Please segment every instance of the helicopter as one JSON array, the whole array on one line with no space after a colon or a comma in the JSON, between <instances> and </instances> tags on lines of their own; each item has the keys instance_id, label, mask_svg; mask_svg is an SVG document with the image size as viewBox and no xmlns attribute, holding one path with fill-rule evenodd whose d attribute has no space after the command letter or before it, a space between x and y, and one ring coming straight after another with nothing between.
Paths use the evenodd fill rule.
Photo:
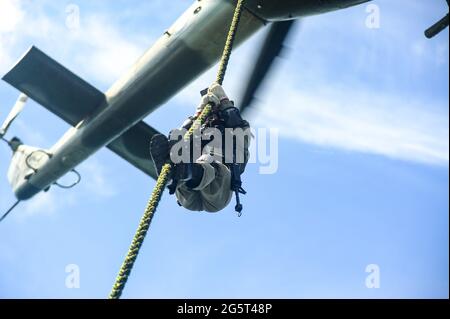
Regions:
<instances>
[{"instance_id":1,"label":"helicopter","mask_svg":"<svg viewBox=\"0 0 450 319\"><path fill-rule=\"evenodd\" d=\"M181 16L132 67L105 92L100 91L33 45L2 79L21 92L19 97L0 129L0 137L14 152L8 172L8 180L16 197L17 201L2 219L22 201L29 200L41 192L49 191L54 184L68 189L79 183L82 178L75 168L102 148L106 147L147 175L156 179L157 173L149 162L148 143L158 131L142 120L161 106L216 63L221 55L236 2L235 0L196 0ZM245 5L236 39L237 46L243 43L261 29L269 28L244 88L239 104L242 112L246 112L251 106L257 91L283 49L285 41L297 20L309 16L340 10L365 3L370 0L328 0L324 1L310 0L301 1L289 0L248 0ZM23 110L28 99L33 100L69 124L71 128L48 150L24 144L17 136L7 140L6 136L14 121ZM424 32L431 39L449 25L448 14ZM72 171L78 179L71 185L59 185L58 180Z\"/></svg>"}]
</instances>

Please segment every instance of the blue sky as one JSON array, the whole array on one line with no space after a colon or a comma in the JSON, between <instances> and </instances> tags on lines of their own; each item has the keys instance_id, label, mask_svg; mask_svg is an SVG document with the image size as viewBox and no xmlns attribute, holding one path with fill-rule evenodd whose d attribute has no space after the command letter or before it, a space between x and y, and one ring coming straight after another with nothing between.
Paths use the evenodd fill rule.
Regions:
<instances>
[{"instance_id":1,"label":"blue sky","mask_svg":"<svg viewBox=\"0 0 450 319\"><path fill-rule=\"evenodd\" d=\"M449 278L449 234L448 221L449 199L448 29L431 41L424 38L423 31L449 11L445 1L373 1L380 8L380 29L369 29L365 24L368 15L365 5L325 15L306 18L290 37L288 54L282 59L259 95L259 101L248 117L254 127L271 127L279 129L278 172L272 175L260 175L258 165L250 165L244 177L248 195L243 198L245 209L243 218L236 218L232 205L219 214L190 213L179 207L169 195L165 195L124 294L126 298L266 297L282 298L448 298ZM0 298L103 298L107 296L133 235L154 182L107 150L102 150L78 168L84 178L80 186L70 191L55 189L20 206L0 227ZM33 44L102 90L106 90L191 4L185 1L74 1L80 8L80 30L66 28L68 2L0 0L0 73L4 74L29 46ZM68 129L67 125L34 102L30 102L9 133L21 137L27 144L48 148ZM198 93L214 79L215 67L145 120L163 133L179 125L198 103ZM238 49L232 59L225 86L231 97L238 97L249 65L264 31ZM5 147L0 152L0 211L4 211L15 201L5 177L11 153ZM5 118L19 93L3 82L0 86L0 118ZM67 289L65 266L76 263L80 270L80 289ZM380 289L366 288L366 266L374 263L380 267Z\"/></svg>"}]
</instances>

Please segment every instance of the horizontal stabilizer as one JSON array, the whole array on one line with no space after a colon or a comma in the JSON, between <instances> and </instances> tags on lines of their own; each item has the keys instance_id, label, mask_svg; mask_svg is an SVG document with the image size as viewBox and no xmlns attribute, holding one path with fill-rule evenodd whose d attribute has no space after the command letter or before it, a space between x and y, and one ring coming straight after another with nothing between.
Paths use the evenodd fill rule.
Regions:
<instances>
[{"instance_id":1,"label":"horizontal stabilizer","mask_svg":"<svg viewBox=\"0 0 450 319\"><path fill-rule=\"evenodd\" d=\"M157 174L154 169L150 157L150 152L149 150L151 138L156 134L161 134L144 122L140 122L133 127L107 146L111 150L118 155L145 173L157 180Z\"/></svg>"},{"instance_id":2,"label":"horizontal stabilizer","mask_svg":"<svg viewBox=\"0 0 450 319\"><path fill-rule=\"evenodd\" d=\"M104 94L57 62L33 46L23 57L2 79L31 98L68 123L73 126L97 110L102 104L105 98Z\"/></svg>"}]
</instances>

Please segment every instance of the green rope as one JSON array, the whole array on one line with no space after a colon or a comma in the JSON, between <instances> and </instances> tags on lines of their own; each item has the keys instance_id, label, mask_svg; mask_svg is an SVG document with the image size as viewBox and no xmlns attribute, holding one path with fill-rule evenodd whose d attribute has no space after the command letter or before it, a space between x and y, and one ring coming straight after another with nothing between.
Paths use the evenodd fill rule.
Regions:
<instances>
[{"instance_id":1,"label":"green rope","mask_svg":"<svg viewBox=\"0 0 450 319\"><path fill-rule=\"evenodd\" d=\"M229 60L232 52L234 42L237 32L238 27L243 11L243 7L245 0L238 0L233 18L227 38L220 64L217 77L216 82L222 86L228 65Z\"/></svg>"},{"instance_id":2,"label":"green rope","mask_svg":"<svg viewBox=\"0 0 450 319\"><path fill-rule=\"evenodd\" d=\"M119 299L127 282L129 276L131 272L151 223L165 188L170 178L172 168L170 164L166 164L163 168L159 176L152 194L128 252L117 277L114 285L110 294L109 299ZM216 81L218 84L222 85L231 54L239 23L242 13L245 0L238 0L231 25L223 52ZM210 114L213 106L207 105L186 134L184 139L188 139L193 135L195 131L200 129L201 126Z\"/></svg>"}]
</instances>

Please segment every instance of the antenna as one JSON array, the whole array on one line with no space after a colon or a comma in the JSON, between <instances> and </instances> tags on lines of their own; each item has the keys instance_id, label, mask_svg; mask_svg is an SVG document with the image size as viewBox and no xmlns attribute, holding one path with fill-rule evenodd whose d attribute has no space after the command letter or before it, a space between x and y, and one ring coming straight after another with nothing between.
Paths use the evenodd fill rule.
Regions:
<instances>
[{"instance_id":1,"label":"antenna","mask_svg":"<svg viewBox=\"0 0 450 319\"><path fill-rule=\"evenodd\" d=\"M12 207L8 209L6 213L0 218L0 223L3 222L4 219L18 206L21 201L22 200L18 200Z\"/></svg>"}]
</instances>

